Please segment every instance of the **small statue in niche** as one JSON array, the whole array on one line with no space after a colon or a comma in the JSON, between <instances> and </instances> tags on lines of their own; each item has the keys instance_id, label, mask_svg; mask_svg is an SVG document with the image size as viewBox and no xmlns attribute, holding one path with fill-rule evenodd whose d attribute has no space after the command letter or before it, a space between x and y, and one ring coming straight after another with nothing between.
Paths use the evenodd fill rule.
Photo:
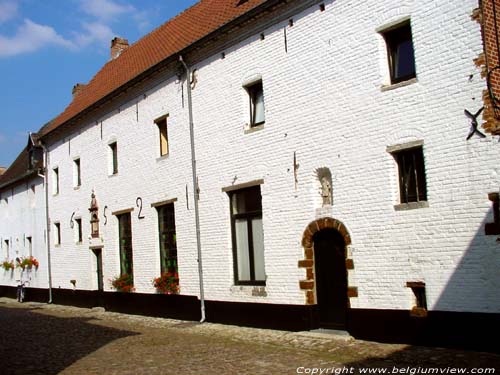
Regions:
<instances>
[{"instance_id":1,"label":"small statue in niche","mask_svg":"<svg viewBox=\"0 0 500 375\"><path fill-rule=\"evenodd\" d=\"M319 168L317 171L317 175L319 184L322 201L322 206L331 206L333 203L332 184L331 171L327 168Z\"/></svg>"},{"instance_id":2,"label":"small statue in niche","mask_svg":"<svg viewBox=\"0 0 500 375\"><path fill-rule=\"evenodd\" d=\"M94 238L98 238L99 236L99 228L98 207L97 200L93 189L91 197L91 206L89 210L91 217L90 223L91 225L91 237Z\"/></svg>"},{"instance_id":3,"label":"small statue in niche","mask_svg":"<svg viewBox=\"0 0 500 375\"><path fill-rule=\"evenodd\" d=\"M328 205L332 205L332 194L331 183L326 175L321 178L321 185L322 205L324 206Z\"/></svg>"}]
</instances>

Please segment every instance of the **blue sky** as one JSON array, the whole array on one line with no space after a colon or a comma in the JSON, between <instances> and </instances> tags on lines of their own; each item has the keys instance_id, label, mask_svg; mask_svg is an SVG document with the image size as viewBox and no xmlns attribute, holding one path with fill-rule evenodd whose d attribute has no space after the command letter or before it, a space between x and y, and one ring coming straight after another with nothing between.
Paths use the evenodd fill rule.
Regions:
<instances>
[{"instance_id":1,"label":"blue sky","mask_svg":"<svg viewBox=\"0 0 500 375\"><path fill-rule=\"evenodd\" d=\"M110 40L115 36L126 38L132 43L198 1L196 0L0 0L0 166L9 166L26 144L28 132L35 132L44 124L64 110L71 100L71 91L74 84L88 82L93 76L109 59Z\"/></svg>"}]
</instances>

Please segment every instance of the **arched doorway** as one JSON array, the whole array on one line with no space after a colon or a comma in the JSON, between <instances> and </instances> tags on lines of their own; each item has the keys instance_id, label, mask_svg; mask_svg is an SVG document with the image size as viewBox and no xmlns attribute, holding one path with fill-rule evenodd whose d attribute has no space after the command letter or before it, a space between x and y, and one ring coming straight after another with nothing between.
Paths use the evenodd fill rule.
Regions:
<instances>
[{"instance_id":1,"label":"arched doorway","mask_svg":"<svg viewBox=\"0 0 500 375\"><path fill-rule=\"evenodd\" d=\"M315 282L316 286L316 298L317 302L319 327L323 328L336 329L345 329L346 325L348 304L348 284L346 262L346 244L343 237L337 230L330 228L326 228L315 233L313 237Z\"/></svg>"}]
</instances>

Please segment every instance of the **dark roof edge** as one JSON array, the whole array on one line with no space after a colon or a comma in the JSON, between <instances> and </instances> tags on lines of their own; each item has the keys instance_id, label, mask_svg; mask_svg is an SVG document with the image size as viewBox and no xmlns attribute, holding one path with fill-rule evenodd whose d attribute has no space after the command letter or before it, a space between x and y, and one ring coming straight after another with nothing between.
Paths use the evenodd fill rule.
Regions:
<instances>
[{"instance_id":1,"label":"dark roof edge","mask_svg":"<svg viewBox=\"0 0 500 375\"><path fill-rule=\"evenodd\" d=\"M177 60L178 56L186 54L199 45L202 45L209 40L231 28L235 25L251 18L257 14L282 2L289 3L291 0L268 0L225 24L189 45L183 49L165 58L158 63L150 67L135 77L128 81L97 101L67 120L57 127L44 134L39 134L43 131L40 130L38 134L39 139L43 139L64 127L70 123L84 116L103 105L117 96L120 92L125 91L129 88L134 86L150 76L170 63ZM307 0L302 2L290 13L296 13L324 0ZM274 20L268 24L274 24L287 17L288 15Z\"/></svg>"},{"instance_id":2,"label":"dark roof edge","mask_svg":"<svg viewBox=\"0 0 500 375\"><path fill-rule=\"evenodd\" d=\"M0 191L5 189L10 186L19 184L25 180L27 180L31 178L32 177L38 176L38 171L34 170L30 171L28 171L19 176L15 178L0 184Z\"/></svg>"}]
</instances>

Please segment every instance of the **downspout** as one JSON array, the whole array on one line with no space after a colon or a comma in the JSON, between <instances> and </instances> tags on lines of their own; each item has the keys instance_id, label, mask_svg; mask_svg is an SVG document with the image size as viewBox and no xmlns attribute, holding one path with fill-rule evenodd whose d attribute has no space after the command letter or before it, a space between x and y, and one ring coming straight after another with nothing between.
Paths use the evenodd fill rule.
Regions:
<instances>
[{"instance_id":1,"label":"downspout","mask_svg":"<svg viewBox=\"0 0 500 375\"><path fill-rule=\"evenodd\" d=\"M50 227L49 214L48 191L48 152L45 146L40 141L39 143L43 150L44 154L44 166L45 172L43 176L38 172L38 176L44 178L45 202L46 227L47 266L48 278L48 282L49 298L48 303L51 304L52 302L52 280L51 269L50 246Z\"/></svg>"},{"instance_id":2,"label":"downspout","mask_svg":"<svg viewBox=\"0 0 500 375\"><path fill-rule=\"evenodd\" d=\"M188 98L189 118L190 137L192 166L193 190L195 216L196 234L197 246L198 264L199 278L200 298L201 318L200 323L205 322L205 305L204 292L203 277L202 258L201 245L200 232L199 209L198 205L199 195L197 182L196 161L195 153L194 134L193 112L191 86L191 72L190 70L184 61L182 55L180 55L179 60L186 70L187 94Z\"/></svg>"}]
</instances>

